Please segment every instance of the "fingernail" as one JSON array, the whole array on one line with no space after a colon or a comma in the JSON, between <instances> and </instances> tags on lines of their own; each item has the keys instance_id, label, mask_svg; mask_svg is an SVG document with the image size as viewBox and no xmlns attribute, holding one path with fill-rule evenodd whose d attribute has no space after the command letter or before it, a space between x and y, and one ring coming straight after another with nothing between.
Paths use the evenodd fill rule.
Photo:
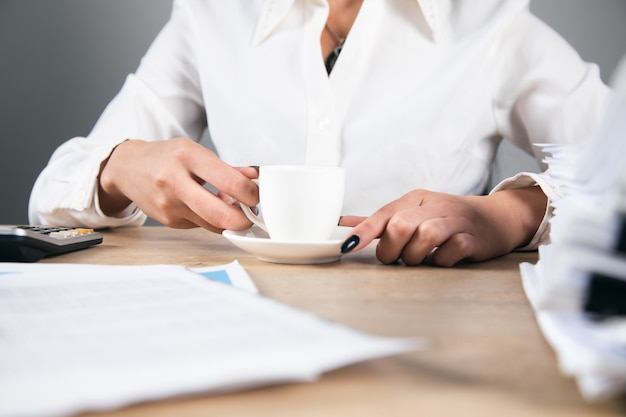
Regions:
<instances>
[{"instance_id":1,"label":"fingernail","mask_svg":"<svg viewBox=\"0 0 626 417\"><path fill-rule=\"evenodd\" d=\"M352 235L344 242L341 248L341 253L343 254L347 253L351 251L359 244L360 240L359 236L357 235Z\"/></svg>"},{"instance_id":2,"label":"fingernail","mask_svg":"<svg viewBox=\"0 0 626 417\"><path fill-rule=\"evenodd\" d=\"M260 167L258 166L248 166L251 168L255 169L257 172L258 174Z\"/></svg>"}]
</instances>

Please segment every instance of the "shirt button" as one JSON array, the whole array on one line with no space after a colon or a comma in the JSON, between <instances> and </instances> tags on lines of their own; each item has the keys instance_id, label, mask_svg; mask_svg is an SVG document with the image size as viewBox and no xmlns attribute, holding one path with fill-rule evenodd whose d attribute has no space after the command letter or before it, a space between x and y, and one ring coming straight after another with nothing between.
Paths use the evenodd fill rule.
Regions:
<instances>
[{"instance_id":1,"label":"shirt button","mask_svg":"<svg viewBox=\"0 0 626 417\"><path fill-rule=\"evenodd\" d=\"M331 121L329 117L324 117L318 120L318 128L321 130L327 130L329 129L331 125Z\"/></svg>"}]
</instances>

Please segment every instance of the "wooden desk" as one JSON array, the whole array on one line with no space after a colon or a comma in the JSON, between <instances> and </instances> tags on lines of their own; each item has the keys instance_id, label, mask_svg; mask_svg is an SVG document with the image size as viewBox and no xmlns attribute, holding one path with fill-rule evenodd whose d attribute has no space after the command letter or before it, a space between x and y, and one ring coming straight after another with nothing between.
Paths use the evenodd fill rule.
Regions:
<instances>
[{"instance_id":1,"label":"wooden desk","mask_svg":"<svg viewBox=\"0 0 626 417\"><path fill-rule=\"evenodd\" d=\"M194 267L227 263L237 259L248 272L263 295L367 332L391 336L424 336L432 343L429 350L366 362L326 374L318 382L288 384L223 395L210 395L148 403L105 414L109 416L320 416L568 416L613 416L626 414L626 398L592 406L581 399L574 382L559 373L554 353L544 340L522 288L518 266L519 262L536 260L536 253L516 253L484 263L452 268L384 266L377 262L372 248L344 257L341 262L315 266L299 266L264 263L236 248L222 237L203 230L175 230L162 227L142 227L106 231L102 246L42 261L58 262L117 264L180 264Z\"/></svg>"}]
</instances>

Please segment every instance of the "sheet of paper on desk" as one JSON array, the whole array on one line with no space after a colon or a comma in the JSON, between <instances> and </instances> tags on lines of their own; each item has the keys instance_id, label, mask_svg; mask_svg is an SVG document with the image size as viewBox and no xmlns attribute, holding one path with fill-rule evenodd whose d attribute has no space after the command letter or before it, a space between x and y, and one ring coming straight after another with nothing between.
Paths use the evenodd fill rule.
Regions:
<instances>
[{"instance_id":1,"label":"sheet of paper on desk","mask_svg":"<svg viewBox=\"0 0 626 417\"><path fill-rule=\"evenodd\" d=\"M223 265L205 267L195 268L191 268L191 270L213 281L219 282L249 291L254 293L258 293L258 290L248 275L238 261L235 260L229 264Z\"/></svg>"},{"instance_id":2,"label":"sheet of paper on desk","mask_svg":"<svg viewBox=\"0 0 626 417\"><path fill-rule=\"evenodd\" d=\"M125 266L25 264L0 264L0 416L62 416L88 410L112 409L137 402L187 394L227 391L286 381L310 381L325 371L363 360L419 349L420 341L380 338L348 329L251 293L214 282L181 266Z\"/></svg>"},{"instance_id":3,"label":"sheet of paper on desk","mask_svg":"<svg viewBox=\"0 0 626 417\"><path fill-rule=\"evenodd\" d=\"M249 276L237 260L228 264L191 268L190 269L195 272L212 281L218 282L238 288L246 290L253 293L258 293L258 290ZM0 269L0 274L13 273L23 271L29 271L30 265L26 263L15 263L9 266L6 265ZM65 266L55 268L65 269Z\"/></svg>"}]
</instances>

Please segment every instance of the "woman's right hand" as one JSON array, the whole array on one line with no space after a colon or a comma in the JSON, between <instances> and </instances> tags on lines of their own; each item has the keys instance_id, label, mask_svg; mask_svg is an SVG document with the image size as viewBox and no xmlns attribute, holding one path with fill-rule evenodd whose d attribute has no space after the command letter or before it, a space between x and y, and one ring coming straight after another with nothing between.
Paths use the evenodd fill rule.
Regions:
<instances>
[{"instance_id":1,"label":"woman's right hand","mask_svg":"<svg viewBox=\"0 0 626 417\"><path fill-rule=\"evenodd\" d=\"M221 161L214 153L189 138L177 138L169 140L150 142L139 140L128 140L118 145L101 167L99 179L99 200L102 211L108 216L120 216L132 201L149 217L169 227L182 228L202 227L215 232L220 232L225 229L239 230L252 225L240 209L237 200L253 208L259 203L258 188L250 179L259 176L254 167L235 168ZM218 190L217 196L203 186L208 183Z\"/></svg>"}]
</instances>

